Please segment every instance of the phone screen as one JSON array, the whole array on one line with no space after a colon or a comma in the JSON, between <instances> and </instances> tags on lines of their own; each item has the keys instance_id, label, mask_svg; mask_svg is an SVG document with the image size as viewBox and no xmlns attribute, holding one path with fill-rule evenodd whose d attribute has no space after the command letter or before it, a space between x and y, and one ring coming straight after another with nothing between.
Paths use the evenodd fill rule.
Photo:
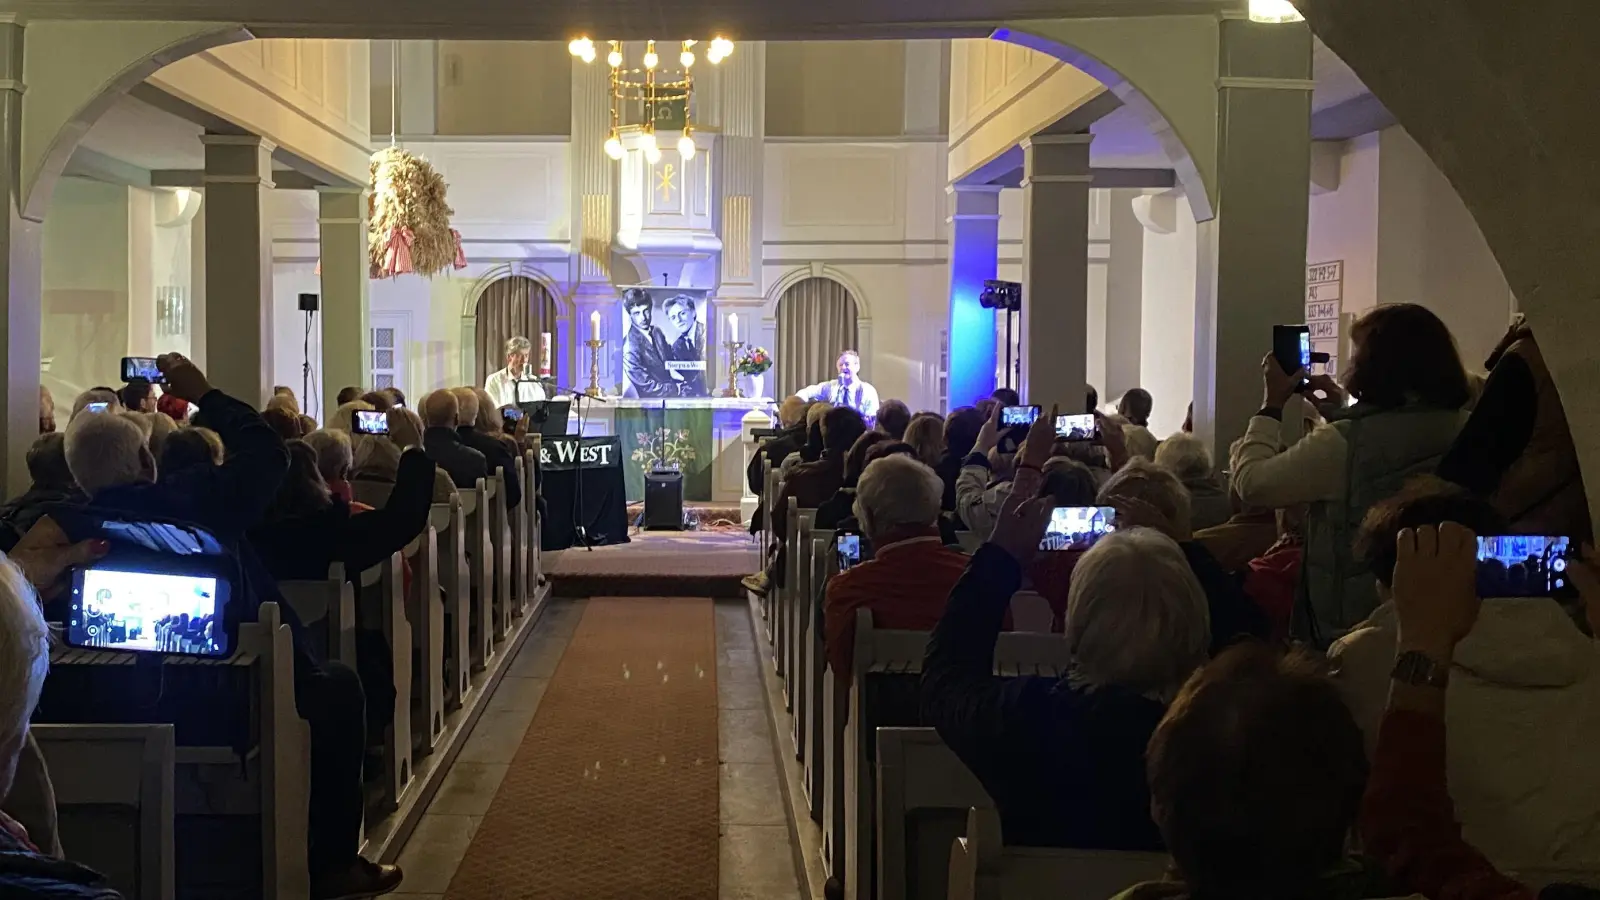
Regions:
<instances>
[{"instance_id":1,"label":"phone screen","mask_svg":"<svg viewBox=\"0 0 1600 900\"><path fill-rule=\"evenodd\" d=\"M154 358L136 357L123 357L122 362L122 377L124 382L130 383L137 379L154 384L165 384L165 377L158 367Z\"/></svg>"},{"instance_id":2,"label":"phone screen","mask_svg":"<svg viewBox=\"0 0 1600 900\"><path fill-rule=\"evenodd\" d=\"M231 654L221 612L226 602L226 585L211 576L90 568L75 572L71 610L67 630L68 644L117 651L168 653L223 658Z\"/></svg>"},{"instance_id":3,"label":"phone screen","mask_svg":"<svg viewBox=\"0 0 1600 900\"><path fill-rule=\"evenodd\" d=\"M1281 369L1287 374L1307 368L1311 365L1311 345L1308 325L1278 325L1273 327L1273 354Z\"/></svg>"},{"instance_id":4,"label":"phone screen","mask_svg":"<svg viewBox=\"0 0 1600 900\"><path fill-rule=\"evenodd\" d=\"M837 539L838 569L844 571L859 563L861 559L860 535L854 534L840 534Z\"/></svg>"},{"instance_id":5,"label":"phone screen","mask_svg":"<svg viewBox=\"0 0 1600 900\"><path fill-rule=\"evenodd\" d=\"M1000 422L1002 426L1012 427L1019 426L1025 427L1030 426L1036 421L1040 413L1040 406L1035 405L1031 406L1007 406L1002 409Z\"/></svg>"},{"instance_id":6,"label":"phone screen","mask_svg":"<svg viewBox=\"0 0 1600 900\"><path fill-rule=\"evenodd\" d=\"M523 417L523 412L519 409L515 407L508 407L502 411L503 413L503 418L509 421L520 421Z\"/></svg>"},{"instance_id":7,"label":"phone screen","mask_svg":"<svg viewBox=\"0 0 1600 900\"><path fill-rule=\"evenodd\" d=\"M104 401L86 403L85 410L92 413L103 413L109 408L109 402Z\"/></svg>"},{"instance_id":8,"label":"phone screen","mask_svg":"<svg viewBox=\"0 0 1600 900\"><path fill-rule=\"evenodd\" d=\"M1100 437L1098 419L1092 414L1082 414L1078 415L1059 415L1056 420L1056 433L1058 437L1070 441L1093 441Z\"/></svg>"},{"instance_id":9,"label":"phone screen","mask_svg":"<svg viewBox=\"0 0 1600 900\"><path fill-rule=\"evenodd\" d=\"M1056 507L1052 512L1050 521L1040 546L1040 550L1086 550L1093 546L1100 538L1114 530L1115 509L1109 507Z\"/></svg>"},{"instance_id":10,"label":"phone screen","mask_svg":"<svg viewBox=\"0 0 1600 900\"><path fill-rule=\"evenodd\" d=\"M357 434L382 435L389 433L386 413L380 411L358 410L355 413L354 430Z\"/></svg>"},{"instance_id":11,"label":"phone screen","mask_svg":"<svg viewBox=\"0 0 1600 900\"><path fill-rule=\"evenodd\" d=\"M1501 536L1479 536L1478 541L1477 583L1479 596L1487 598L1524 597L1575 597L1575 589L1571 587L1567 574L1568 563L1572 556L1572 542L1568 536L1505 535Z\"/></svg>"}]
</instances>

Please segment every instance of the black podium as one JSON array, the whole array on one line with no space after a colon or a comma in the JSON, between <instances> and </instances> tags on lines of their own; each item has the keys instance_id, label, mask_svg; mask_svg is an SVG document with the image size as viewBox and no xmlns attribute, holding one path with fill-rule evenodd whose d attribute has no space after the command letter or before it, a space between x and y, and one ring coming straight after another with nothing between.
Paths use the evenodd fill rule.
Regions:
<instances>
[{"instance_id":1,"label":"black podium","mask_svg":"<svg viewBox=\"0 0 1600 900\"><path fill-rule=\"evenodd\" d=\"M629 542L625 483L621 457L621 442L617 436L585 437L561 436L543 438L540 448L541 489L546 502L547 514L542 526L541 548L546 551L565 549L579 543L576 526L581 524L594 546Z\"/></svg>"}]
</instances>

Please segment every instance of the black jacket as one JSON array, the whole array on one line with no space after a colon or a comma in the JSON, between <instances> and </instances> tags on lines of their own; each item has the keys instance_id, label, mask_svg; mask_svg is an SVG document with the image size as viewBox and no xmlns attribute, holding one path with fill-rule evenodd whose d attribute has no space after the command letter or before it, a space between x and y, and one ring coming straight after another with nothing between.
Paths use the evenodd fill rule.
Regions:
<instances>
[{"instance_id":1,"label":"black jacket","mask_svg":"<svg viewBox=\"0 0 1600 900\"><path fill-rule=\"evenodd\" d=\"M521 500L522 492L515 466L515 458L505 445L490 435L480 433L469 427L463 426L457 430L462 443L482 454L486 462L486 470L491 476L496 470L503 471L508 509L516 509Z\"/></svg>"},{"instance_id":2,"label":"black jacket","mask_svg":"<svg viewBox=\"0 0 1600 900\"><path fill-rule=\"evenodd\" d=\"M251 529L250 537L271 575L278 580L325 580L331 563L343 562L348 577L354 581L362 571L377 564L404 547L425 529L431 507L435 465L421 450L412 449L402 455L394 487L384 508L353 515L348 505L336 498L331 506L311 514L264 522Z\"/></svg>"},{"instance_id":3,"label":"black jacket","mask_svg":"<svg viewBox=\"0 0 1600 900\"><path fill-rule=\"evenodd\" d=\"M7 832L0 830L0 897L17 900L121 900L121 895L107 885L104 876L81 865L52 858L29 849L24 843Z\"/></svg>"},{"instance_id":4,"label":"black jacket","mask_svg":"<svg viewBox=\"0 0 1600 900\"><path fill-rule=\"evenodd\" d=\"M956 484L962 465L962 458L958 457L948 451L934 468L935 473L939 475L944 485L944 492L941 504L941 510L948 512L955 512L957 504Z\"/></svg>"},{"instance_id":5,"label":"black jacket","mask_svg":"<svg viewBox=\"0 0 1600 900\"><path fill-rule=\"evenodd\" d=\"M48 513L52 506L63 503L80 505L87 500L75 484L65 488L57 487L44 487L34 484L29 490L0 507L0 551L9 553L38 520Z\"/></svg>"},{"instance_id":6,"label":"black jacket","mask_svg":"<svg viewBox=\"0 0 1600 900\"><path fill-rule=\"evenodd\" d=\"M464 444L457 430L440 426L427 428L423 435L423 447L428 457L448 473L458 489L475 490L478 478L487 478L489 474L486 459L482 453Z\"/></svg>"},{"instance_id":7,"label":"black jacket","mask_svg":"<svg viewBox=\"0 0 1600 900\"><path fill-rule=\"evenodd\" d=\"M1004 550L986 544L974 554L929 642L921 682L921 715L979 779L997 804L1008 844L1134 851L1160 850L1163 842L1151 819L1144 751L1166 708L1155 700L1113 686L1087 690L1072 687L1066 680L1044 677L1002 678L992 675L995 646L1011 597L1021 584L1021 567Z\"/></svg>"},{"instance_id":8,"label":"black jacket","mask_svg":"<svg viewBox=\"0 0 1600 900\"><path fill-rule=\"evenodd\" d=\"M1243 638L1268 639L1271 634L1271 627L1265 613L1243 593L1240 580L1227 572L1203 544L1193 540L1179 544L1192 570L1207 597L1211 630L1210 653L1214 655Z\"/></svg>"},{"instance_id":9,"label":"black jacket","mask_svg":"<svg viewBox=\"0 0 1600 900\"><path fill-rule=\"evenodd\" d=\"M806 439L806 426L803 422L783 430L762 444L747 467L747 480L750 490L759 498L763 492L761 459L768 459L775 469L791 453L799 452L804 446Z\"/></svg>"}]
</instances>

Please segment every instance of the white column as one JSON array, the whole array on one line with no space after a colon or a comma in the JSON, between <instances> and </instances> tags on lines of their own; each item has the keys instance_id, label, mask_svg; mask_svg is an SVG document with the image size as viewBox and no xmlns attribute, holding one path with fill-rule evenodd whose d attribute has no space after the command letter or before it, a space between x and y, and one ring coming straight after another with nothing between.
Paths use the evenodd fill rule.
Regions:
<instances>
[{"instance_id":1,"label":"white column","mask_svg":"<svg viewBox=\"0 0 1600 900\"><path fill-rule=\"evenodd\" d=\"M1089 152L1092 134L1039 135L1024 140L1024 221L1023 374L1021 392L1026 402L1048 406L1058 402L1062 409L1081 409L1086 392L1089 191L1091 183Z\"/></svg>"},{"instance_id":2,"label":"white column","mask_svg":"<svg viewBox=\"0 0 1600 900\"><path fill-rule=\"evenodd\" d=\"M369 379L371 348L369 321L368 192L363 187L322 187L318 189L321 260L321 290L320 335L322 386L321 410L323 422L337 407L336 396L345 385L373 389Z\"/></svg>"},{"instance_id":3,"label":"white column","mask_svg":"<svg viewBox=\"0 0 1600 900\"><path fill-rule=\"evenodd\" d=\"M1098 385L1103 400L1115 397L1140 384L1144 230L1132 207L1132 199L1143 192L1134 190L1111 190L1110 215L1110 257L1107 268L1105 333L1105 383Z\"/></svg>"},{"instance_id":4,"label":"white column","mask_svg":"<svg viewBox=\"0 0 1600 900\"><path fill-rule=\"evenodd\" d=\"M611 256L616 229L615 204L616 164L602 150L610 127L609 71L603 60L590 64L574 58L572 74L570 159L572 210L572 241L569 279L574 315L564 334L557 333L556 342L565 359L556 363L565 384L580 388L587 387L590 372L589 349L582 343L590 338L590 313L599 311L602 321L602 337L609 342L600 355L600 385L609 392L619 383L623 333L618 310L618 297L611 278Z\"/></svg>"},{"instance_id":5,"label":"white column","mask_svg":"<svg viewBox=\"0 0 1600 900\"><path fill-rule=\"evenodd\" d=\"M8 251L0 256L5 269L0 278L4 313L0 315L0 363L7 374L4 387L0 389L0 423L5 424L4 469L9 497L25 491L30 483L25 462L26 453L38 434L42 292L41 223L20 217L16 204L21 191L15 161L20 155L23 90L23 25L13 21L0 23L0 147L8 164L0 165L0 183L6 203L6 213L0 217L0 244ZM56 398L58 403L70 406L71 398ZM65 427L65 415L57 421Z\"/></svg>"},{"instance_id":6,"label":"white column","mask_svg":"<svg viewBox=\"0 0 1600 900\"><path fill-rule=\"evenodd\" d=\"M214 386L236 398L258 407L265 402L272 388L272 263L269 212L273 142L254 135L202 135L205 150L207 297L226 299L206 315L209 380Z\"/></svg>"},{"instance_id":7,"label":"white column","mask_svg":"<svg viewBox=\"0 0 1600 900\"><path fill-rule=\"evenodd\" d=\"M723 131L717 146L720 158L720 201L719 236L723 244L720 279L707 336L716 342L716 351L708 354L717 373L713 389L723 385L730 361L723 343L729 338L723 330L728 313L740 316L739 340L759 344L757 325L764 301L762 269L762 222L761 205L764 171L765 77L765 43L759 42L739 43L734 54L716 67L716 79L706 94L707 124L719 125Z\"/></svg>"},{"instance_id":8,"label":"white column","mask_svg":"<svg viewBox=\"0 0 1600 900\"><path fill-rule=\"evenodd\" d=\"M1304 23L1276 25L1229 18L1221 22L1219 57L1219 143L1216 218L1199 226L1196 297L1194 407L1195 429L1220 461L1261 403L1260 359L1270 348L1272 325L1300 323L1304 318L1306 244L1310 170L1309 121L1313 85L1311 35Z\"/></svg>"},{"instance_id":9,"label":"white column","mask_svg":"<svg viewBox=\"0 0 1600 900\"><path fill-rule=\"evenodd\" d=\"M129 187L127 191L128 265L128 340L126 356L154 356L171 348L156 346L156 320L155 277L153 261L155 218L153 193L148 190Z\"/></svg>"}]
</instances>

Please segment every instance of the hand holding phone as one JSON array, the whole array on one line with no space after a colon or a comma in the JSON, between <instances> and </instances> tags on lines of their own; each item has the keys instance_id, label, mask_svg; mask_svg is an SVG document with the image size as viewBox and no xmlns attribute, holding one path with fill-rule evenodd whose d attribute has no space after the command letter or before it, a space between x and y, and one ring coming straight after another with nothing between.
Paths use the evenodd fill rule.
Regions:
<instances>
[{"instance_id":1,"label":"hand holding phone","mask_svg":"<svg viewBox=\"0 0 1600 900\"><path fill-rule=\"evenodd\" d=\"M179 353L169 353L156 358L157 366L165 377L169 392L192 403L198 403L212 388L203 372L188 358Z\"/></svg>"},{"instance_id":2,"label":"hand holding phone","mask_svg":"<svg viewBox=\"0 0 1600 900\"><path fill-rule=\"evenodd\" d=\"M1049 522L1039 548L1046 551L1075 550L1081 551L1089 549L1102 537L1115 529L1116 510L1111 507L1056 507L1051 510Z\"/></svg>"},{"instance_id":3,"label":"hand holding phone","mask_svg":"<svg viewBox=\"0 0 1600 900\"><path fill-rule=\"evenodd\" d=\"M1019 427L1025 428L1031 425L1039 418L1041 407L1037 405L1004 406L1001 411L1000 426L1007 428Z\"/></svg>"},{"instance_id":4,"label":"hand holding phone","mask_svg":"<svg viewBox=\"0 0 1600 900\"><path fill-rule=\"evenodd\" d=\"M861 535L851 533L842 533L837 536L836 544L837 548L838 570L841 572L846 571L861 561Z\"/></svg>"},{"instance_id":5,"label":"hand holding phone","mask_svg":"<svg viewBox=\"0 0 1600 900\"><path fill-rule=\"evenodd\" d=\"M367 410L356 410L352 426L353 433L368 435L387 435L389 430L386 412Z\"/></svg>"},{"instance_id":6,"label":"hand holding phone","mask_svg":"<svg viewBox=\"0 0 1600 900\"><path fill-rule=\"evenodd\" d=\"M1094 414L1082 414L1080 415L1061 415L1056 417L1055 423L1056 435L1060 438L1072 442L1099 441L1101 436L1099 421Z\"/></svg>"},{"instance_id":7,"label":"hand holding phone","mask_svg":"<svg viewBox=\"0 0 1600 900\"><path fill-rule=\"evenodd\" d=\"M122 357L121 362L122 379L124 383L132 384L136 381L141 381L153 384L166 384L166 377L160 369L155 358L141 357Z\"/></svg>"}]
</instances>

